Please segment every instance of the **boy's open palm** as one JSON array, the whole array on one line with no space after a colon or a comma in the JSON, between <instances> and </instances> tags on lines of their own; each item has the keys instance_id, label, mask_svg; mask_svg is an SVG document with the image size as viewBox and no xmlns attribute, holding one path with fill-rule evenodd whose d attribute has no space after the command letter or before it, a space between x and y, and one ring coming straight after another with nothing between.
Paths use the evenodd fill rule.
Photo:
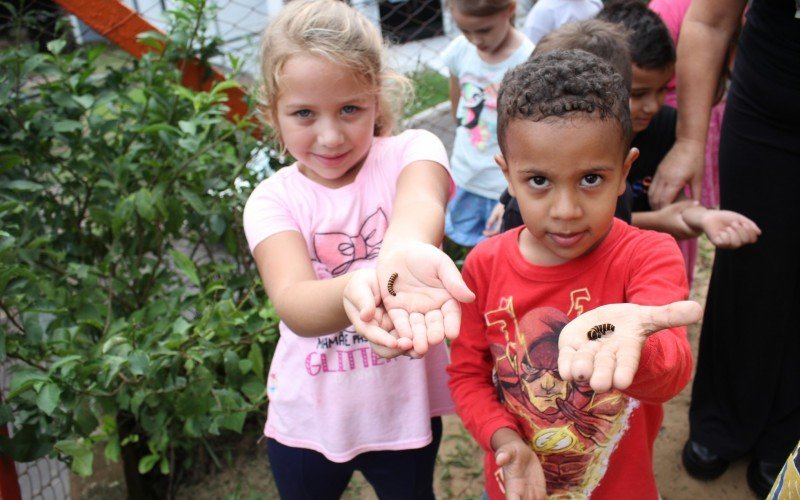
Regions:
<instances>
[{"instance_id":1,"label":"boy's open palm","mask_svg":"<svg viewBox=\"0 0 800 500\"><path fill-rule=\"evenodd\" d=\"M701 306L693 301L681 301L661 306L645 306L625 303L605 305L584 313L565 325L559 338L559 350L558 367L561 377L566 381L587 381L595 392L604 392L613 389L624 390L630 386L638 368L642 347L648 336L662 329L683 326L699 321L703 313ZM589 340L588 333L595 325L611 324L615 328L596 340Z\"/></svg>"}]
</instances>

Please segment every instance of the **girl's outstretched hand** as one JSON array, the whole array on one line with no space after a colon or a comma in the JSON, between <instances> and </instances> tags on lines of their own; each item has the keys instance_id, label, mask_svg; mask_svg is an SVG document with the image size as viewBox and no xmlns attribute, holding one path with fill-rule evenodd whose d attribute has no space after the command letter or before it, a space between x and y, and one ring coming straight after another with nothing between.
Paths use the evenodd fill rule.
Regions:
<instances>
[{"instance_id":1,"label":"girl's outstretched hand","mask_svg":"<svg viewBox=\"0 0 800 500\"><path fill-rule=\"evenodd\" d=\"M754 221L736 212L725 210L708 210L703 214L701 223L704 231L715 246L719 248L735 249L747 244L755 243L758 238L761 234L761 231Z\"/></svg>"},{"instance_id":2,"label":"girl's outstretched hand","mask_svg":"<svg viewBox=\"0 0 800 500\"><path fill-rule=\"evenodd\" d=\"M412 348L411 339L399 338L387 313L382 304L376 269L369 269L361 269L353 272L343 294L343 302L346 313L358 334L364 337L370 342L373 349L378 355L387 358L392 358L405 353Z\"/></svg>"},{"instance_id":3,"label":"girl's outstretched hand","mask_svg":"<svg viewBox=\"0 0 800 500\"><path fill-rule=\"evenodd\" d=\"M587 381L595 392L604 392L613 389L623 390L629 387L638 368L642 347L648 336L662 329L683 326L699 321L703 313L701 306L693 301L681 301L661 306L646 306L624 303L601 306L579 316L564 326L559 338L559 350L558 367L561 377L566 381ZM588 333L594 326L611 324L615 328L595 340L589 340Z\"/></svg>"},{"instance_id":4,"label":"girl's outstretched hand","mask_svg":"<svg viewBox=\"0 0 800 500\"><path fill-rule=\"evenodd\" d=\"M407 242L382 251L378 260L377 273L382 302L398 335L397 342L400 348L405 347L410 338L413 358L423 356L431 345L439 344L446 338L453 339L458 335L461 317L460 302L471 302L476 297L465 284L455 263L436 246L419 242Z\"/></svg>"}]
</instances>

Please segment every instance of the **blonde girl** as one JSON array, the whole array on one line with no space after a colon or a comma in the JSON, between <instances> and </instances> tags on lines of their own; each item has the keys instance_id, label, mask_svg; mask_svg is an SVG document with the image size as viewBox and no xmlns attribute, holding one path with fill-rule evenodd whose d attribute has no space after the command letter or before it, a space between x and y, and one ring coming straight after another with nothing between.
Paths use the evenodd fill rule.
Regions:
<instances>
[{"instance_id":1,"label":"blonde girl","mask_svg":"<svg viewBox=\"0 0 800 500\"><path fill-rule=\"evenodd\" d=\"M433 498L432 473L441 433L441 415L453 412L444 369L449 359L443 339L458 334L461 301L473 300L453 263L440 250L445 206L452 187L444 145L431 133L415 129L391 136L402 101L388 98L402 95L406 80L384 68L382 40L375 26L348 5L334 0L294 0L281 10L265 32L262 49L262 111L282 147L297 161L256 186L245 207L244 221L246 236L266 290L281 320L279 341L269 371L267 391L270 402L265 430L270 463L282 498L340 498L354 470L361 470L381 498ZM389 349L410 354L389 360L376 356L368 340L376 340Z\"/></svg>"},{"instance_id":2,"label":"blonde girl","mask_svg":"<svg viewBox=\"0 0 800 500\"><path fill-rule=\"evenodd\" d=\"M441 57L450 72L450 89L451 111L456 124L456 131L451 162L457 193L447 206L446 235L458 245L471 247L486 237L499 232L503 206L497 202L507 185L500 170L495 163L494 156L499 153L496 137L497 110L497 90L506 71L526 60L533 50L533 44L513 26L516 4L514 0L447 0L453 19L462 34L453 40Z\"/></svg>"}]
</instances>

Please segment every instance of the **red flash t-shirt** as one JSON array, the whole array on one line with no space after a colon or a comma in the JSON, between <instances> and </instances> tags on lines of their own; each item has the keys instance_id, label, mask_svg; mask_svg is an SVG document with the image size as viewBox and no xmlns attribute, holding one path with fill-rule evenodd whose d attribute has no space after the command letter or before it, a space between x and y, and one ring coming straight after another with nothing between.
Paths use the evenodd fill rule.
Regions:
<instances>
[{"instance_id":1,"label":"red flash t-shirt","mask_svg":"<svg viewBox=\"0 0 800 500\"><path fill-rule=\"evenodd\" d=\"M691 377L692 359L685 328L674 328L654 333L644 344L639 369L629 390L596 394L586 385L564 382L557 371L558 337L564 325L579 315L602 305L614 303L662 305L688 298L688 287L682 257L673 237L662 233L641 230L615 219L611 232L593 252L572 261L553 267L535 266L524 259L517 244L523 226L478 244L467 257L463 271L465 281L478 297L473 303L463 305L460 335L452 344L449 382L458 413L468 430L485 450L485 487L491 499L502 499L490 438L502 426L516 430L537 454L545 472L548 495L575 493L596 498L659 498L652 469L653 444L663 417L662 404L683 389Z\"/></svg>"}]
</instances>

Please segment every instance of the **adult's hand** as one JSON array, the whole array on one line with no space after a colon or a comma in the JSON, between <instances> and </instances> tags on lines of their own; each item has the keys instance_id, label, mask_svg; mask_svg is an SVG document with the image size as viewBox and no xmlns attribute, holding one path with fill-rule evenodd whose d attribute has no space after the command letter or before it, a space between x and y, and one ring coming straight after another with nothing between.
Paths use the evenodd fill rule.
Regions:
<instances>
[{"instance_id":1,"label":"adult's hand","mask_svg":"<svg viewBox=\"0 0 800 500\"><path fill-rule=\"evenodd\" d=\"M650 205L655 209L663 208L674 201L688 183L691 191L691 199L700 200L704 169L705 151L705 143L688 139L682 140L678 139L659 165L654 176L648 191Z\"/></svg>"}]
</instances>

